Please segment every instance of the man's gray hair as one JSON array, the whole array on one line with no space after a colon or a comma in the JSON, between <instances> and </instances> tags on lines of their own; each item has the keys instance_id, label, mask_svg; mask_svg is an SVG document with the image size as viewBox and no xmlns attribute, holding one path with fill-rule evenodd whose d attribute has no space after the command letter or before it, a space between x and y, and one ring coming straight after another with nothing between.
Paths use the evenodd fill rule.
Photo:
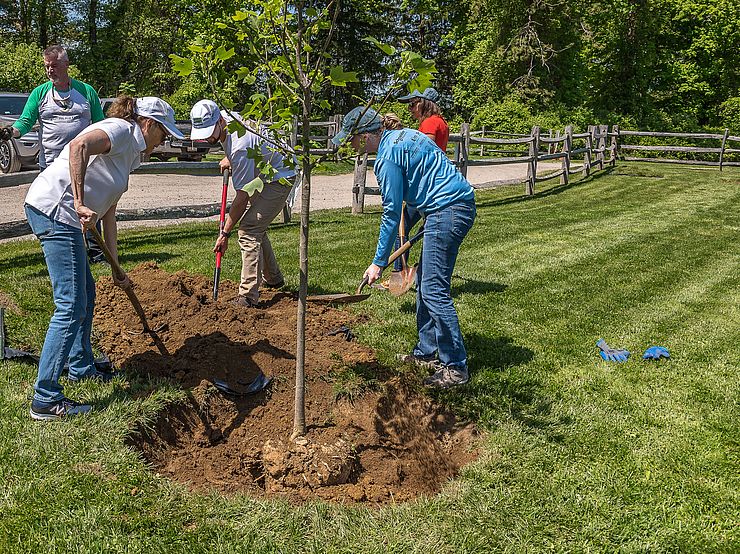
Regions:
<instances>
[{"instance_id":1,"label":"man's gray hair","mask_svg":"<svg viewBox=\"0 0 740 554\"><path fill-rule=\"evenodd\" d=\"M68 62L69 60L68 55L66 50L63 46L59 45L53 45L46 48L43 53L43 57L46 58L62 59Z\"/></svg>"}]
</instances>

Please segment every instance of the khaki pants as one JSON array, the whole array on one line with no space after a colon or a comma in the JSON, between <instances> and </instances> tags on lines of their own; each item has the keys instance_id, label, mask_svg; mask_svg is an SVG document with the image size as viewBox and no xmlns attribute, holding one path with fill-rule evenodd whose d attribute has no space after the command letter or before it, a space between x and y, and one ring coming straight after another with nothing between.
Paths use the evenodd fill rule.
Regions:
<instances>
[{"instance_id":1,"label":"khaki pants","mask_svg":"<svg viewBox=\"0 0 740 554\"><path fill-rule=\"evenodd\" d=\"M242 261L241 281L239 288L239 295L247 297L252 303L257 303L259 298L259 290L263 277L269 284L275 284L283 280L283 276L274 254L267 232L268 226L282 210L291 189L287 186L274 182L266 184L261 192L255 192L250 199L249 206L240 222L238 232Z\"/></svg>"}]
</instances>

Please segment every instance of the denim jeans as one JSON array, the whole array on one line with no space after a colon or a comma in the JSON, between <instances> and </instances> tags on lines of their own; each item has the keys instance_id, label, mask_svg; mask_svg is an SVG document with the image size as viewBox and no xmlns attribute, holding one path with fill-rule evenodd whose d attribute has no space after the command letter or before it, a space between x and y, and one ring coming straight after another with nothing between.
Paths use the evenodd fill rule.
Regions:
<instances>
[{"instance_id":1,"label":"denim jeans","mask_svg":"<svg viewBox=\"0 0 740 554\"><path fill-rule=\"evenodd\" d=\"M472 226L476 215L475 201L456 203L441 210L428 214L425 219L424 241L417 276L417 300L416 312L419 340L413 352L415 356L431 356L436 353L441 363L462 370L467 370L467 356L459 326L458 317L451 298L451 280L460 245Z\"/></svg>"},{"instance_id":2,"label":"denim jeans","mask_svg":"<svg viewBox=\"0 0 740 554\"><path fill-rule=\"evenodd\" d=\"M404 220L404 232L405 230L404 242L407 241L413 227L421 218L421 213L415 209L405 205L402 211L402 216ZM404 263L407 263L408 259L408 251L395 260L394 263L393 271L401 271ZM395 241L395 250L401 247L401 242L400 237L397 237Z\"/></svg>"},{"instance_id":3,"label":"denim jeans","mask_svg":"<svg viewBox=\"0 0 740 554\"><path fill-rule=\"evenodd\" d=\"M39 361L39 370L35 388L34 401L45 403L58 401L64 397L59 381L64 364L69 361L69 375L79 378L95 370L91 339L91 332L95 298L95 283L91 274L81 230L55 220L26 204L25 211L31 229L40 241L51 282L55 309L49 325Z\"/></svg>"}]
</instances>

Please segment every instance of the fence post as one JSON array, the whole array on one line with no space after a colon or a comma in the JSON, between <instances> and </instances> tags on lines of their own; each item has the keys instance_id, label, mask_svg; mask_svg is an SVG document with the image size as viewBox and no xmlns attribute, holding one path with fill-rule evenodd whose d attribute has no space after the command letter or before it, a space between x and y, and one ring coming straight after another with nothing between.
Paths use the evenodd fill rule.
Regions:
<instances>
[{"instance_id":1,"label":"fence post","mask_svg":"<svg viewBox=\"0 0 740 554\"><path fill-rule=\"evenodd\" d=\"M484 144L481 144L480 147L479 155L482 157L484 156ZM485 124L482 128L481 138L484 138L485 136Z\"/></svg>"},{"instance_id":2,"label":"fence post","mask_svg":"<svg viewBox=\"0 0 740 554\"><path fill-rule=\"evenodd\" d=\"M619 125L612 125L612 131L613 135L611 139L611 157L610 161L613 168L616 164L619 150Z\"/></svg>"},{"instance_id":3,"label":"fence post","mask_svg":"<svg viewBox=\"0 0 740 554\"><path fill-rule=\"evenodd\" d=\"M352 193L353 191L352 202L352 214L360 214L364 213L364 200L367 170L368 153L365 153L356 157Z\"/></svg>"},{"instance_id":4,"label":"fence post","mask_svg":"<svg viewBox=\"0 0 740 554\"><path fill-rule=\"evenodd\" d=\"M565 136L563 147L563 151L566 155L562 160L562 167L563 173L560 178L560 184L565 184L566 186L569 182L569 178L572 144L572 125L567 125L564 132Z\"/></svg>"},{"instance_id":5,"label":"fence post","mask_svg":"<svg viewBox=\"0 0 740 554\"><path fill-rule=\"evenodd\" d=\"M724 135L722 141L720 154L719 159L719 170L722 171L723 165L724 152L725 150L726 144L729 134L729 129L725 128Z\"/></svg>"},{"instance_id":6,"label":"fence post","mask_svg":"<svg viewBox=\"0 0 740 554\"><path fill-rule=\"evenodd\" d=\"M604 169L604 165L605 157L604 151L606 147L606 134L608 127L603 125L597 126L598 130L598 144L599 152L598 157L599 169L602 170Z\"/></svg>"},{"instance_id":7,"label":"fence post","mask_svg":"<svg viewBox=\"0 0 740 554\"><path fill-rule=\"evenodd\" d=\"M534 194L537 171L537 161L539 150L539 140L540 128L537 126L533 126L531 133L531 140L529 144L529 153L530 161L529 159L526 187L526 194L530 196Z\"/></svg>"},{"instance_id":8,"label":"fence post","mask_svg":"<svg viewBox=\"0 0 740 554\"><path fill-rule=\"evenodd\" d=\"M593 126L588 125L587 130L587 135L585 139L586 145L586 151L584 154L584 168L583 172L585 177L590 175L592 161L593 139Z\"/></svg>"},{"instance_id":9,"label":"fence post","mask_svg":"<svg viewBox=\"0 0 740 554\"><path fill-rule=\"evenodd\" d=\"M552 142L548 143L548 149L547 153L550 154L554 153L555 145L556 144ZM548 136L549 140L553 138L553 129L549 129Z\"/></svg>"},{"instance_id":10,"label":"fence post","mask_svg":"<svg viewBox=\"0 0 740 554\"><path fill-rule=\"evenodd\" d=\"M468 160L469 156L470 138L470 125L467 123L462 123L461 128L461 164L460 171L463 176L467 178Z\"/></svg>"}]
</instances>

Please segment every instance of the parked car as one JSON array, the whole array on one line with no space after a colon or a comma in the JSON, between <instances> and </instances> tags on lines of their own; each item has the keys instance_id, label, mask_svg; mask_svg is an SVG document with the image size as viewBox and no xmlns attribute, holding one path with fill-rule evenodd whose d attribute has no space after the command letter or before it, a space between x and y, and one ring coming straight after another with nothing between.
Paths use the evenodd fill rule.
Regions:
<instances>
[{"instance_id":1,"label":"parked car","mask_svg":"<svg viewBox=\"0 0 740 554\"><path fill-rule=\"evenodd\" d=\"M0 141L0 173L18 172L23 166L32 166L37 165L40 146L39 128L37 124L26 134L18 138L14 138L8 141ZM21 93L9 93L1 92L0 97L0 124L6 125L14 123L21 115L29 94Z\"/></svg>"}]
</instances>

